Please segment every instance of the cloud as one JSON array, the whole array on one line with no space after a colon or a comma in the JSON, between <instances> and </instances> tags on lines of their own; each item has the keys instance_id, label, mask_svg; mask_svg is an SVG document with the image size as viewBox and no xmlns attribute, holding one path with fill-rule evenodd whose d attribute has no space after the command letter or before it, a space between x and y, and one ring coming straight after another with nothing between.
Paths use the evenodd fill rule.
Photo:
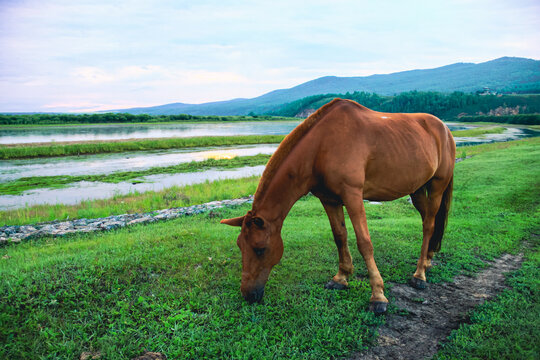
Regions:
<instances>
[{"instance_id":1,"label":"cloud","mask_svg":"<svg viewBox=\"0 0 540 360\"><path fill-rule=\"evenodd\" d=\"M83 81L96 84L113 81L115 80L114 76L96 67L78 67L71 73L72 77L73 77L77 80Z\"/></svg>"},{"instance_id":2,"label":"cloud","mask_svg":"<svg viewBox=\"0 0 540 360\"><path fill-rule=\"evenodd\" d=\"M167 0L162 2L84 0L0 1L0 111L52 109L51 104L73 104L74 109L84 105L99 107L109 104L112 109L119 104L156 105L171 102L202 102L229 99L235 97L253 97L278 88L286 88L324 75L357 76L439 66L461 61L479 62L502 56L540 57L540 5L535 0L520 0L511 3L501 0L464 0L445 2L421 1L402 2L332 1L315 0L308 2L289 0L276 0L272 2L227 2L207 0L192 2Z\"/></svg>"},{"instance_id":3,"label":"cloud","mask_svg":"<svg viewBox=\"0 0 540 360\"><path fill-rule=\"evenodd\" d=\"M188 71L152 65L141 66L131 65L119 68L115 70L107 70L96 67L77 67L71 73L71 77L77 80L93 84L99 84L115 82L139 82L143 87L146 80L151 83L157 81L174 81L189 85L228 83L244 83L249 82L247 78L237 73L226 71L188 70Z\"/></svg>"}]
</instances>

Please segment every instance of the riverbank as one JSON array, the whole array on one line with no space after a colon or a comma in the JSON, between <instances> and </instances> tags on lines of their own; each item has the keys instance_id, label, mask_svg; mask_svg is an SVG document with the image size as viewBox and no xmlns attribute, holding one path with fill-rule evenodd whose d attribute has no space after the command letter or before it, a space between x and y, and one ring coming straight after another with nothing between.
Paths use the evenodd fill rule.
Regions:
<instances>
[{"instance_id":1,"label":"riverbank","mask_svg":"<svg viewBox=\"0 0 540 360\"><path fill-rule=\"evenodd\" d=\"M59 157L66 156L137 151L176 149L203 147L231 146L238 145L265 144L271 144L280 143L286 135L250 135L248 136L216 136L173 138L163 138L120 140L96 141L76 141L55 143L19 144L4 145L0 146L0 159L4 160L43 157Z\"/></svg>"},{"instance_id":2,"label":"riverbank","mask_svg":"<svg viewBox=\"0 0 540 360\"><path fill-rule=\"evenodd\" d=\"M84 200L72 205L62 203L28 206L12 210L0 211L0 225L22 225L53 221L66 221L71 219L92 218L101 218L113 215L143 213L152 210L181 207L186 207L219 200L241 198L254 193L258 184L259 176L252 176L239 179L226 179L215 181L210 181L184 186L172 186L159 191L133 192L123 195L116 194L110 198L102 199Z\"/></svg>"},{"instance_id":3,"label":"riverbank","mask_svg":"<svg viewBox=\"0 0 540 360\"><path fill-rule=\"evenodd\" d=\"M59 188L64 187L69 184L74 184L80 182L91 182L116 183L129 181L134 182L144 182L143 177L160 174L170 174L194 172L202 171L212 169L228 169L246 167L250 166L263 165L267 163L271 155L261 154L251 156L247 156L219 159L209 159L201 161L193 161L165 167L153 167L148 169L137 171L120 171L107 174L85 175L72 176L68 175L22 177L10 182L0 183L0 195L17 195L29 190L43 188Z\"/></svg>"},{"instance_id":4,"label":"riverbank","mask_svg":"<svg viewBox=\"0 0 540 360\"><path fill-rule=\"evenodd\" d=\"M145 224L157 221L168 220L183 216L190 216L210 211L224 207L236 206L253 201L253 196L248 196L242 198L208 202L203 204L186 207L164 209L142 213L114 215L101 218L89 219L83 218L74 220L56 221L27 225L10 225L0 227L0 245L11 243L18 243L24 240L46 236L65 236L71 234L111 230L137 224Z\"/></svg>"}]
</instances>

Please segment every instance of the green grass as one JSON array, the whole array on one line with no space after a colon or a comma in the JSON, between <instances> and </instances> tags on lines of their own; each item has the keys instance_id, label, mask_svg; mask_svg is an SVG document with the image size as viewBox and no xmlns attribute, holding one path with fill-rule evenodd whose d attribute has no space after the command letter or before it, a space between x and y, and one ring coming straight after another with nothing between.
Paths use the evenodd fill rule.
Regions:
<instances>
[{"instance_id":1,"label":"green grass","mask_svg":"<svg viewBox=\"0 0 540 360\"><path fill-rule=\"evenodd\" d=\"M157 192L152 191L119 195L106 199L84 201L75 205L62 205L64 204L30 206L14 210L0 211L0 225L20 225L47 221L83 218L97 218L129 213L138 213L167 208L189 206L217 200L238 198L254 194L259 180L259 176L239 179L228 179L178 187L174 186Z\"/></svg>"},{"instance_id":2,"label":"green grass","mask_svg":"<svg viewBox=\"0 0 540 360\"><path fill-rule=\"evenodd\" d=\"M237 157L230 159L207 159L203 161L195 161L164 167L153 167L148 169L136 171L113 172L109 174L83 175L72 176L68 175L44 176L23 177L10 182L0 183L0 195L16 195L28 190L40 188L60 188L80 181L117 183L125 181L132 181L144 176L162 174L170 174L201 171L215 168L220 169L224 169L237 168L247 166L263 165L267 163L271 155L259 154L258 155Z\"/></svg>"},{"instance_id":3,"label":"green grass","mask_svg":"<svg viewBox=\"0 0 540 360\"><path fill-rule=\"evenodd\" d=\"M214 211L209 214L101 233L38 239L0 249L0 358L78 358L83 351L98 351L105 359L124 359L139 355L146 349L165 353L169 358L306 359L337 358L347 356L370 345L375 337L375 326L383 321L367 311L370 292L368 283L355 277L348 292L326 291L322 287L337 271L337 254L324 210L316 198L309 196L299 201L293 208L283 227L285 251L282 261L274 268L267 286L264 304L250 306L239 295L241 257L235 242L239 230L219 224L220 218L243 215L250 206ZM516 253L522 241L539 228L540 170L538 141L508 143L506 148L492 148L456 165L454 201L442 250L436 257L437 265L430 273L428 282L450 281L458 273L473 273L488 265L483 262L507 252ZM368 223L375 248L375 257L384 280L405 283L414 271L421 241L421 221L417 212L404 198L384 205L367 205ZM366 270L356 249L351 224L347 222L357 276L366 276ZM521 344L538 344L538 333L516 327ZM538 296L529 298L532 305L538 309ZM492 338L498 345L505 339Z\"/></svg>"},{"instance_id":4,"label":"green grass","mask_svg":"<svg viewBox=\"0 0 540 360\"><path fill-rule=\"evenodd\" d=\"M144 140L109 141L89 142L59 144L12 146L0 146L0 159L32 158L41 157L53 157L123 152L133 151L159 150L202 147L240 145L272 143L280 143L283 139L285 135L250 135L248 136L221 136L178 138L150 139Z\"/></svg>"},{"instance_id":5,"label":"green grass","mask_svg":"<svg viewBox=\"0 0 540 360\"><path fill-rule=\"evenodd\" d=\"M536 238L536 250L529 254L528 258L523 264L521 269L507 276L507 282L511 287L495 299L480 306L471 315L470 324L462 324L459 329L454 331L435 358L439 360L462 359L528 359L532 360L540 358L540 305L538 299L540 299L540 255L538 238Z\"/></svg>"},{"instance_id":6,"label":"green grass","mask_svg":"<svg viewBox=\"0 0 540 360\"><path fill-rule=\"evenodd\" d=\"M483 126L485 127L480 127L471 129L461 130L457 130L452 132L453 136L458 137L477 137L488 134L499 134L503 133L506 129L506 128L499 126Z\"/></svg>"}]
</instances>

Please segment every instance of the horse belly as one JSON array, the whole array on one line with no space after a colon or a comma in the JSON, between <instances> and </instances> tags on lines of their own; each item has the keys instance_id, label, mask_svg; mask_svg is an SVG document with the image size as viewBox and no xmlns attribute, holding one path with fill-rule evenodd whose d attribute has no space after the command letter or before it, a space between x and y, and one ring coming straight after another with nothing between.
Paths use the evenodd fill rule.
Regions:
<instances>
[{"instance_id":1,"label":"horse belly","mask_svg":"<svg viewBox=\"0 0 540 360\"><path fill-rule=\"evenodd\" d=\"M390 161L379 162L366 168L366 174L363 186L364 199L375 201L390 201L413 193L432 178L436 170L436 159L414 158L406 159L400 158Z\"/></svg>"}]
</instances>

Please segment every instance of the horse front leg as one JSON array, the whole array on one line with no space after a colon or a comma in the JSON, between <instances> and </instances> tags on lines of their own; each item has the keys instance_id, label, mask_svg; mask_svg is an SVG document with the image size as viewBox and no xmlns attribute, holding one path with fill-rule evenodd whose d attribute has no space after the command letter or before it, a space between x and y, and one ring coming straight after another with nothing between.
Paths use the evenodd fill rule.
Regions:
<instances>
[{"instance_id":1,"label":"horse front leg","mask_svg":"<svg viewBox=\"0 0 540 360\"><path fill-rule=\"evenodd\" d=\"M365 262L368 272L372 293L370 301L370 309L376 314L381 314L386 312L388 301L384 294L384 283L376 265L373 254L374 252L367 225L366 215L363 200L363 195L361 191L351 188L346 192L346 196L344 202L353 225L356 235L358 248Z\"/></svg>"},{"instance_id":2,"label":"horse front leg","mask_svg":"<svg viewBox=\"0 0 540 360\"><path fill-rule=\"evenodd\" d=\"M339 264L338 273L325 286L326 289L333 289L340 290L348 288L348 277L353 273L353 269L352 259L349 250L347 239L347 230L345 224L344 214L342 205L337 205L326 203L321 200L321 202L328 216L330 223L335 243L337 247L339 258Z\"/></svg>"}]
</instances>

